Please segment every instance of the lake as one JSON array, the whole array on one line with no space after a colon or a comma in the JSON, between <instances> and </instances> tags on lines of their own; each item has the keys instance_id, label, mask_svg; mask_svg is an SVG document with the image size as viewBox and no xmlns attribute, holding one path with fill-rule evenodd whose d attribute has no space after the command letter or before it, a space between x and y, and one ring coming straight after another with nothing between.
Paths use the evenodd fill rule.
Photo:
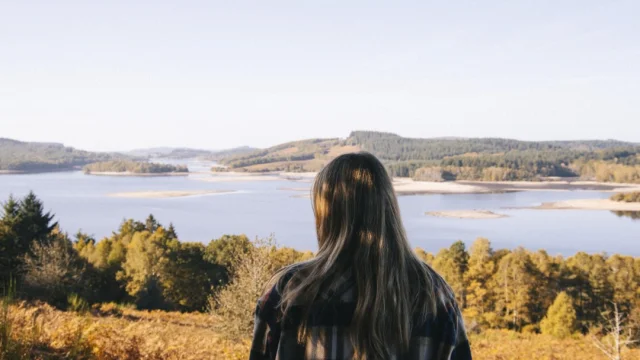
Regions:
<instances>
[{"instance_id":1,"label":"lake","mask_svg":"<svg viewBox=\"0 0 640 360\"><path fill-rule=\"evenodd\" d=\"M110 235L126 217L143 221L151 212L163 225L174 224L181 240L207 242L224 234L245 234L251 237L262 237L274 234L279 244L303 250L317 250L310 198L299 197L306 193L290 189L310 187L309 183L288 180L264 181L209 182L198 180L211 175L195 174L185 177L116 177L88 176L79 171L54 173L0 176L0 199L6 200L10 194L21 197L32 190L42 199L47 210L52 210L64 231L73 234L80 229L99 238ZM513 209L534 206L541 203L573 199L606 198L610 193L586 191L535 191L492 194L413 195L398 197L405 226L412 245L433 252L450 245L454 241L463 239L469 246L478 236L491 239L494 249L523 246L531 250L545 249L551 254L573 255L576 251L618 253L640 256L640 221L618 216L610 211ZM151 199L145 198L117 198L106 196L110 193L170 190L233 190L237 192L188 197ZM485 209L505 214L510 217L498 219L452 219L427 216L425 212L431 211ZM207 171L212 163L188 162L191 171Z\"/></svg>"}]
</instances>

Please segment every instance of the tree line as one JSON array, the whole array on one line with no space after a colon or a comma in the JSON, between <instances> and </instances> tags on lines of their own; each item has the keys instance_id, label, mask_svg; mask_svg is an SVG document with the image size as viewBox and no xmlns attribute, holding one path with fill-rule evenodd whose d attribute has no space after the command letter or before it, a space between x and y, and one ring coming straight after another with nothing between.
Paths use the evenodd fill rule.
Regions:
<instances>
[{"instance_id":1,"label":"tree line","mask_svg":"<svg viewBox=\"0 0 640 360\"><path fill-rule=\"evenodd\" d=\"M42 203L32 192L21 200L11 197L3 204L0 222L0 286L4 286L12 281L16 282L20 294L27 298L41 299L63 308L67 306L70 294L74 294L91 304L104 302L131 303L141 309L155 309L189 311L203 311L207 308L210 295L217 289L225 286L230 280L230 271L233 260L251 250L253 242L243 235L225 235L206 244L181 242L173 225L163 226L151 214L145 221L125 220L111 236L98 240L80 231L72 237L61 231L57 223L53 221L54 215L45 211ZM300 252L287 248L280 248L271 255L274 266L280 266L307 258L313 254Z\"/></svg>"},{"instance_id":2,"label":"tree line","mask_svg":"<svg viewBox=\"0 0 640 360\"><path fill-rule=\"evenodd\" d=\"M140 309L152 309L190 311L212 311L228 320L221 323L227 333L246 336L250 330L255 301L272 274L283 266L311 258L313 254L275 245L272 240L252 241L243 235L225 235L206 244L180 241L177 231L171 224L165 227L151 215L144 221L125 220L111 236L97 240L82 231L71 237L61 231L52 213L44 211L43 203L32 193L21 199L10 198L3 204L0 222L0 285L16 284L19 295L27 299L43 300L61 308L104 303L129 303ZM570 257L552 256L543 250L530 251L523 248L494 250L488 239L478 238L468 250L461 240L435 254L416 248L416 254L444 277L451 286L462 309L469 331L480 331L484 329L510 329L523 332L540 332L559 337L603 331L607 323L605 315L615 308L636 330L640 324L640 258L630 256L578 253Z\"/></svg>"},{"instance_id":3,"label":"tree line","mask_svg":"<svg viewBox=\"0 0 640 360\"><path fill-rule=\"evenodd\" d=\"M533 252L522 248L511 250L493 250L488 239L478 238L467 251L464 243L459 241L434 255L417 248L418 255L444 277L452 287L460 304L470 329L505 328L527 332L542 332L557 336L566 336L578 332L586 334L606 325L606 319L601 315L612 311L614 305L633 322L636 330L640 330L640 264L640 258L622 255L590 254L579 252L570 257L552 256L543 250Z\"/></svg>"},{"instance_id":4,"label":"tree line","mask_svg":"<svg viewBox=\"0 0 640 360\"><path fill-rule=\"evenodd\" d=\"M187 165L174 165L140 161L118 160L114 160L112 161L100 162L87 165L83 168L84 172L88 174L95 172L119 172L117 173L126 172L143 174L172 173L185 173L189 172Z\"/></svg>"},{"instance_id":5,"label":"tree line","mask_svg":"<svg viewBox=\"0 0 640 360\"><path fill-rule=\"evenodd\" d=\"M640 192L624 192L622 193L617 193L610 197L612 201L621 202L640 202Z\"/></svg>"},{"instance_id":6,"label":"tree line","mask_svg":"<svg viewBox=\"0 0 640 360\"><path fill-rule=\"evenodd\" d=\"M580 177L610 182L640 182L640 145L613 140L575 141L524 141L496 138L433 138L429 139L407 138L390 133L367 131L354 131L345 139L314 139L291 142L241 155L229 156L222 159L222 163L233 169L244 169L253 165L274 164L273 166L262 166L259 170L280 171L287 169L294 171L308 171L314 168L308 160L327 161L341 151L332 151L348 146L370 152L379 158L392 176L411 177L417 180L442 181L459 180L498 181L523 180L537 180L549 177ZM292 162L292 166L286 167L285 162Z\"/></svg>"}]
</instances>

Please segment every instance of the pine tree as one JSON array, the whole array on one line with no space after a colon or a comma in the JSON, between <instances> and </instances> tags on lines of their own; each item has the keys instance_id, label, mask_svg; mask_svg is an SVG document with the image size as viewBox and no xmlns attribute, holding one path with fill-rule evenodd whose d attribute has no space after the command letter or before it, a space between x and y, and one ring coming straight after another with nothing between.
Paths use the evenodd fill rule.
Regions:
<instances>
[{"instance_id":1,"label":"pine tree","mask_svg":"<svg viewBox=\"0 0 640 360\"><path fill-rule=\"evenodd\" d=\"M540 324L541 332L558 338L565 338L571 335L576 329L576 312L573 306L573 302L569 295L565 292L561 292L548 310L546 315Z\"/></svg>"},{"instance_id":2,"label":"pine tree","mask_svg":"<svg viewBox=\"0 0 640 360\"><path fill-rule=\"evenodd\" d=\"M45 242L48 235L58 226L57 222L52 222L54 215L49 212L45 212L42 202L37 198L33 192L30 192L27 196L20 201L18 211L18 236L22 239L20 240L29 243L30 245L31 241Z\"/></svg>"},{"instance_id":3,"label":"pine tree","mask_svg":"<svg viewBox=\"0 0 640 360\"><path fill-rule=\"evenodd\" d=\"M17 201L11 196L8 200L2 207L2 217L0 220L0 284L6 282L10 276L18 279L22 276L20 269L25 255L30 253L31 248L34 241L40 244L46 244L58 223L52 223L54 215L49 212L45 213L42 202L37 198L33 192L31 192L21 200Z\"/></svg>"},{"instance_id":4,"label":"pine tree","mask_svg":"<svg viewBox=\"0 0 640 360\"><path fill-rule=\"evenodd\" d=\"M151 213L146 220L145 223L146 230L150 232L155 232L159 225L157 221L153 215Z\"/></svg>"}]
</instances>

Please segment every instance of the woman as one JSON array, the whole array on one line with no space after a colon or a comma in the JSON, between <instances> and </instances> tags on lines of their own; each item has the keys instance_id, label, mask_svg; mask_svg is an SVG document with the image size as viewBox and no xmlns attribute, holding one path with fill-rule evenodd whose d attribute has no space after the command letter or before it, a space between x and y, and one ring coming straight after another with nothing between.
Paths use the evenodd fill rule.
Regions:
<instances>
[{"instance_id":1,"label":"woman","mask_svg":"<svg viewBox=\"0 0 640 360\"><path fill-rule=\"evenodd\" d=\"M312 196L319 250L315 258L283 269L277 274L265 295L257 302L255 330L250 359L288 360L293 359L329 360L348 359L408 359L417 360L472 359L461 316L451 289L439 275L415 256L408 243L391 180L384 167L373 155L365 153L339 155L317 175L312 192Z\"/></svg>"}]
</instances>

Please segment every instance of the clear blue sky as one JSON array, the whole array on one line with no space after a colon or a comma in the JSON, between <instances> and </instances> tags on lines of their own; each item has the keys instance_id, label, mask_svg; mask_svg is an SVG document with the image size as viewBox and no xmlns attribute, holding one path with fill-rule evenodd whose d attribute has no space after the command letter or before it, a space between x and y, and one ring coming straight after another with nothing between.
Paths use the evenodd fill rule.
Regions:
<instances>
[{"instance_id":1,"label":"clear blue sky","mask_svg":"<svg viewBox=\"0 0 640 360\"><path fill-rule=\"evenodd\" d=\"M640 1L343 1L28 1L0 0L0 136L35 141L54 141L92 150L118 150L154 146L185 146L207 148L226 148L240 145L267 146L294 139L314 137L345 137L354 129L384 130L414 137L456 136L475 137L508 137L528 140L602 138L640 141Z\"/></svg>"}]
</instances>

